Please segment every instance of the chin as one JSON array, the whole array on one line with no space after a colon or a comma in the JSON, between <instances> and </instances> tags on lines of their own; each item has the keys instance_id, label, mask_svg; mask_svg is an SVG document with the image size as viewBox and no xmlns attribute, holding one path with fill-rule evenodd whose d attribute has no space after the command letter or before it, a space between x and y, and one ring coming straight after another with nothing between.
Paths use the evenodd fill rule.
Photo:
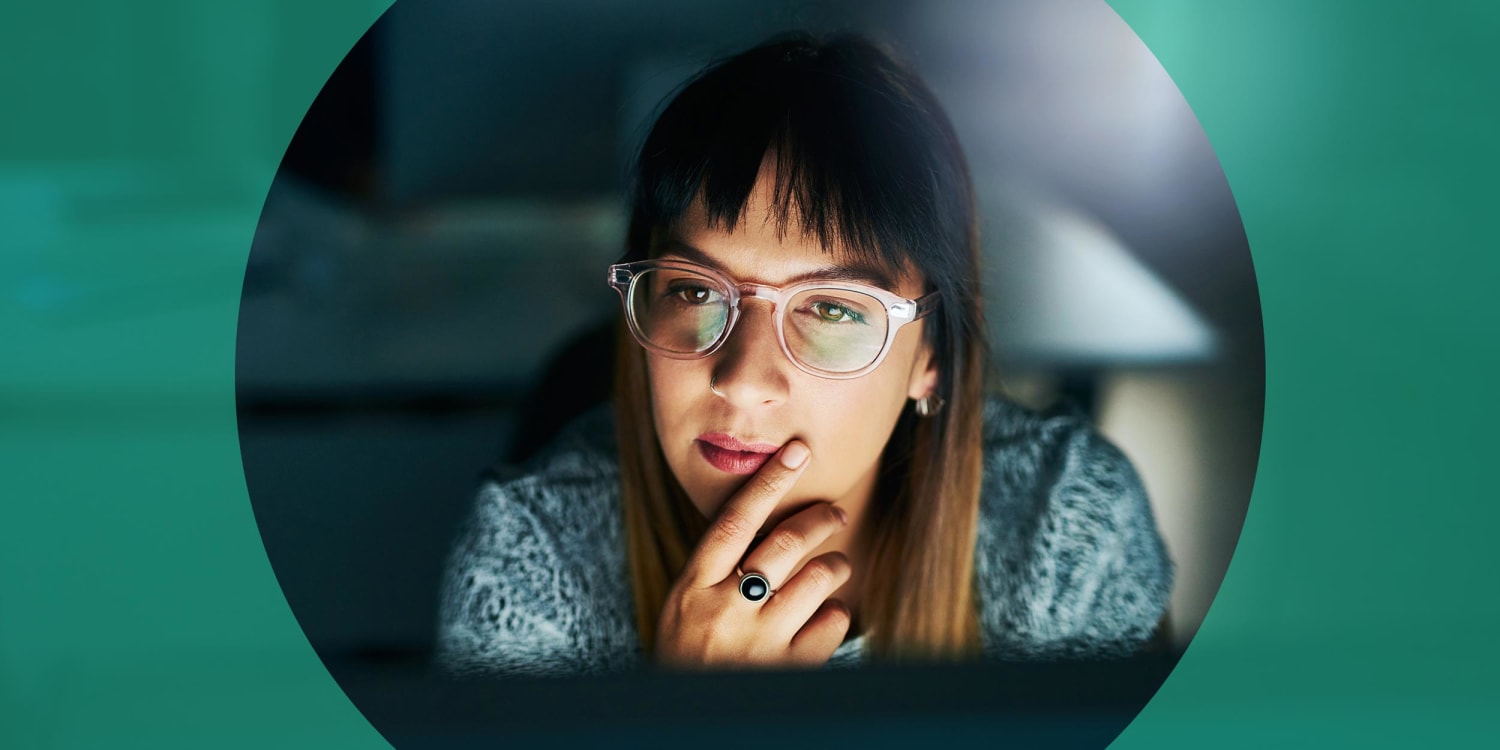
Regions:
<instances>
[{"instance_id":1,"label":"chin","mask_svg":"<svg viewBox=\"0 0 1500 750\"><path fill-rule=\"evenodd\" d=\"M685 482L677 475L678 481L693 504L707 518L712 518L722 506L744 483L744 479L731 477L727 478L720 477L714 478L700 476L691 478Z\"/></svg>"}]
</instances>

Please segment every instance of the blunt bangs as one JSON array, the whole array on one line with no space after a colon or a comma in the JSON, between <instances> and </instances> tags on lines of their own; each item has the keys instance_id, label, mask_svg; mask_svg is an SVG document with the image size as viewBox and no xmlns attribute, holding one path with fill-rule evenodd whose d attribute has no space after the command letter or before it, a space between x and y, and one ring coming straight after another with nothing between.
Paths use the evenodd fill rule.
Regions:
<instances>
[{"instance_id":1,"label":"blunt bangs","mask_svg":"<svg viewBox=\"0 0 1500 750\"><path fill-rule=\"evenodd\" d=\"M950 288L965 262L972 219L968 174L951 127L927 89L877 45L859 37L840 36L823 39L803 34L777 39L710 67L683 87L659 117L643 145L635 166L628 257L647 258L652 231L671 228L701 199L711 227L732 231L740 223L763 167L774 184L770 214L780 236L795 230L818 240L826 252L841 251L857 261L903 272L920 270L930 288Z\"/></svg>"}]
</instances>

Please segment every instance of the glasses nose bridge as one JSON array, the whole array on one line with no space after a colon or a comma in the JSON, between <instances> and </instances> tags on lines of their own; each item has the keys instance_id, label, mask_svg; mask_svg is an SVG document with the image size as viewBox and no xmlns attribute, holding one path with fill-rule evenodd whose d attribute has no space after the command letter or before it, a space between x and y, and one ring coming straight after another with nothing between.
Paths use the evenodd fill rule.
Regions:
<instances>
[{"instance_id":1,"label":"glasses nose bridge","mask_svg":"<svg viewBox=\"0 0 1500 750\"><path fill-rule=\"evenodd\" d=\"M778 299L781 290L770 286L746 282L734 284L734 287L738 296L733 314L735 321L731 324L731 328L738 327L738 323L745 317L746 309L744 305L745 301L759 299L771 304L769 312L773 318L780 313Z\"/></svg>"},{"instance_id":2,"label":"glasses nose bridge","mask_svg":"<svg viewBox=\"0 0 1500 750\"><path fill-rule=\"evenodd\" d=\"M771 305L770 313L773 317L780 314L780 305L778 301L782 290L776 287L746 282L734 285L739 298L736 303L735 318L742 318L745 312L744 302L757 299L767 302Z\"/></svg>"},{"instance_id":3,"label":"glasses nose bridge","mask_svg":"<svg viewBox=\"0 0 1500 750\"><path fill-rule=\"evenodd\" d=\"M772 338L778 339L777 344L782 344L776 332L779 331L779 322L775 320L781 313L781 306L778 302L782 289L766 285L745 282L733 284L738 296L729 329L723 334L727 342L733 333L741 337L745 335L740 329L745 322L747 309L744 305L745 301L758 299L767 302L770 306L767 312L767 330ZM740 346L744 344L742 339Z\"/></svg>"},{"instance_id":4,"label":"glasses nose bridge","mask_svg":"<svg viewBox=\"0 0 1500 750\"><path fill-rule=\"evenodd\" d=\"M779 288L764 285L749 283L742 283L736 286L741 302L751 299L759 299L769 302L775 307L781 292Z\"/></svg>"}]
</instances>

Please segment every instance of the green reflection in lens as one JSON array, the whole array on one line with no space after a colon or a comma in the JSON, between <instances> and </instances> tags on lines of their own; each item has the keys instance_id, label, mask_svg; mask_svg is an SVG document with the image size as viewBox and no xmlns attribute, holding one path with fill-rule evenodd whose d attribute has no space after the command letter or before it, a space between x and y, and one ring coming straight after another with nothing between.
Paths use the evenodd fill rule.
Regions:
<instances>
[{"instance_id":1,"label":"green reflection in lens","mask_svg":"<svg viewBox=\"0 0 1500 750\"><path fill-rule=\"evenodd\" d=\"M699 352L708 347L722 332L728 318L728 303L721 285L711 278L695 273L678 269L655 269L641 274L638 280L639 299L633 308L637 326L653 345L672 352L685 353Z\"/></svg>"},{"instance_id":2,"label":"green reflection in lens","mask_svg":"<svg viewBox=\"0 0 1500 750\"><path fill-rule=\"evenodd\" d=\"M801 293L794 298L788 309L785 327L788 347L799 361L814 368L831 372L850 372L861 369L875 360L884 344L888 323L884 309L878 300L862 293L837 289L818 289Z\"/></svg>"}]
</instances>

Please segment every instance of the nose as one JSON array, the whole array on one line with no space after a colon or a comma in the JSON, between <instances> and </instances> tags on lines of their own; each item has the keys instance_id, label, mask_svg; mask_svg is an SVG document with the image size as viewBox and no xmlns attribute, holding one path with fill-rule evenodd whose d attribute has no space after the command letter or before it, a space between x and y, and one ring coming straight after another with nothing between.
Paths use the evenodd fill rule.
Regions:
<instances>
[{"instance_id":1,"label":"nose","mask_svg":"<svg viewBox=\"0 0 1500 750\"><path fill-rule=\"evenodd\" d=\"M789 391L788 368L793 366L782 350L775 329L775 310L769 302L742 298L740 316L729 337L714 355L713 370L714 385L721 397L737 407L748 409L784 403Z\"/></svg>"}]
</instances>

